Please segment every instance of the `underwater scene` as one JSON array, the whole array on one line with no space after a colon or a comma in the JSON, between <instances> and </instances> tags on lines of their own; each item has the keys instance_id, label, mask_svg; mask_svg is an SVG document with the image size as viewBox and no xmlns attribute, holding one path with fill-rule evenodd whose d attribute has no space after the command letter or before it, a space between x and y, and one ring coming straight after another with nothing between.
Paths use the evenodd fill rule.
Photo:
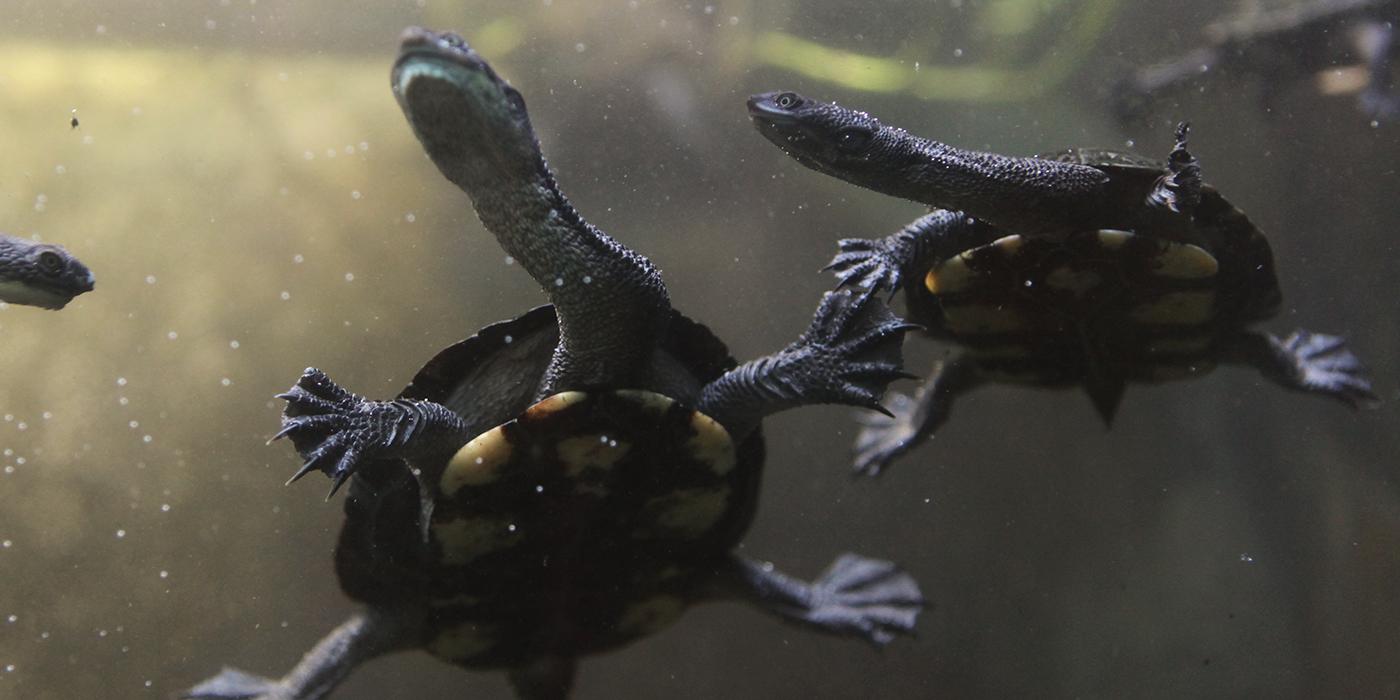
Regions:
<instances>
[{"instance_id":1,"label":"underwater scene","mask_svg":"<svg viewBox=\"0 0 1400 700\"><path fill-rule=\"evenodd\" d=\"M0 477L0 698L964 698L1400 698L1400 175L1399 0L889 0L583 1L7 0L0 12Z\"/></svg>"}]
</instances>

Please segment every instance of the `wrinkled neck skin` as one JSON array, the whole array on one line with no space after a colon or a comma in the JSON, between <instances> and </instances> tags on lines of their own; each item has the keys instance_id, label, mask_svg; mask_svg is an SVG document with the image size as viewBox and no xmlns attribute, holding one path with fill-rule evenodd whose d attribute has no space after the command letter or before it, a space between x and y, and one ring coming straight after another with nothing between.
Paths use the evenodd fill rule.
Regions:
<instances>
[{"instance_id":1,"label":"wrinkled neck skin","mask_svg":"<svg viewBox=\"0 0 1400 700\"><path fill-rule=\"evenodd\" d=\"M484 226L496 237L502 248L534 278L556 307L561 333L559 345L538 391L539 398L562 390L604 386L640 386L657 338L670 316L669 300L658 271L645 258L624 247L582 219L558 187L542 155L522 99L482 62L474 66L409 53L407 47L393 74L393 87L407 118L431 159L447 178L468 194Z\"/></svg>"},{"instance_id":2,"label":"wrinkled neck skin","mask_svg":"<svg viewBox=\"0 0 1400 700\"><path fill-rule=\"evenodd\" d=\"M1024 234L1053 233L1098 225L1096 213L1103 210L1108 191L1108 177L1098 169L1087 166L1028 157L1010 157L997 154L965 150L887 127L891 130L890 149L902 164L883 182L857 184L939 208L962 211L973 217L1013 232Z\"/></svg>"}]
</instances>

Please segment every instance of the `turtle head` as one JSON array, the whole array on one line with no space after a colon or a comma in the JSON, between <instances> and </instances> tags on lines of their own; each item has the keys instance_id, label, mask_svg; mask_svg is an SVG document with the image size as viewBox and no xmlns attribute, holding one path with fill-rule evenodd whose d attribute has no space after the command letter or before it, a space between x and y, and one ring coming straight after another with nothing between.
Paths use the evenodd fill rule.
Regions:
<instances>
[{"instance_id":1,"label":"turtle head","mask_svg":"<svg viewBox=\"0 0 1400 700\"><path fill-rule=\"evenodd\" d=\"M490 65L457 34L412 27L403 32L399 55L391 71L392 89L413 130L432 160L449 180L470 191L476 183L503 175L529 178L542 169L543 162L522 95L497 75Z\"/></svg>"},{"instance_id":2,"label":"turtle head","mask_svg":"<svg viewBox=\"0 0 1400 700\"><path fill-rule=\"evenodd\" d=\"M0 233L0 301L55 310L62 308L75 297L94 289L94 275L85 265L61 246L36 242Z\"/></svg>"},{"instance_id":3,"label":"turtle head","mask_svg":"<svg viewBox=\"0 0 1400 700\"><path fill-rule=\"evenodd\" d=\"M780 91L753 95L747 102L749 114L759 132L793 158L809 168L861 186L887 192L900 181L899 172L918 163L915 138L902 129L886 125L867 113L808 98L793 92Z\"/></svg>"}]
</instances>

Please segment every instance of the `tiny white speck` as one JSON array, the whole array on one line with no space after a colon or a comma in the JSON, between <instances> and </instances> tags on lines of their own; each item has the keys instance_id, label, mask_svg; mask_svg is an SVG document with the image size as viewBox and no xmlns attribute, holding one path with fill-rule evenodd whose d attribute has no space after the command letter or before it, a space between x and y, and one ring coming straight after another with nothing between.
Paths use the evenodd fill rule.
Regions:
<instances>
[{"instance_id":1,"label":"tiny white speck","mask_svg":"<svg viewBox=\"0 0 1400 700\"><path fill-rule=\"evenodd\" d=\"M56 165L54 170L56 175L62 175L66 173L66 167L61 164Z\"/></svg>"},{"instance_id":2,"label":"tiny white speck","mask_svg":"<svg viewBox=\"0 0 1400 700\"><path fill-rule=\"evenodd\" d=\"M294 254L293 259L294 264L300 264L304 262L305 258L302 254L298 253L299 254Z\"/></svg>"},{"instance_id":3,"label":"tiny white speck","mask_svg":"<svg viewBox=\"0 0 1400 700\"><path fill-rule=\"evenodd\" d=\"M535 488L536 493L541 493L544 491L544 487L541 485L537 485Z\"/></svg>"},{"instance_id":4,"label":"tiny white speck","mask_svg":"<svg viewBox=\"0 0 1400 700\"><path fill-rule=\"evenodd\" d=\"M126 530L122 529L118 529L115 533L116 538L123 539L126 535Z\"/></svg>"},{"instance_id":5,"label":"tiny white speck","mask_svg":"<svg viewBox=\"0 0 1400 700\"><path fill-rule=\"evenodd\" d=\"M6 465L3 470L5 474L13 474L15 470L14 465Z\"/></svg>"},{"instance_id":6,"label":"tiny white speck","mask_svg":"<svg viewBox=\"0 0 1400 700\"><path fill-rule=\"evenodd\" d=\"M484 461L483 457L478 456L475 460L475 464L479 465L483 465Z\"/></svg>"},{"instance_id":7,"label":"tiny white speck","mask_svg":"<svg viewBox=\"0 0 1400 700\"><path fill-rule=\"evenodd\" d=\"M152 275L147 275L145 278L145 282L149 285L154 285L157 280L156 276Z\"/></svg>"},{"instance_id":8,"label":"tiny white speck","mask_svg":"<svg viewBox=\"0 0 1400 700\"><path fill-rule=\"evenodd\" d=\"M507 255L504 260L506 265L514 265L515 261L512 256Z\"/></svg>"},{"instance_id":9,"label":"tiny white speck","mask_svg":"<svg viewBox=\"0 0 1400 700\"><path fill-rule=\"evenodd\" d=\"M11 548L13 544L12 540L7 539L0 542L0 548Z\"/></svg>"},{"instance_id":10,"label":"tiny white speck","mask_svg":"<svg viewBox=\"0 0 1400 700\"><path fill-rule=\"evenodd\" d=\"M44 411L42 414L42 418L45 420L49 420L53 417L52 413L48 411Z\"/></svg>"},{"instance_id":11,"label":"tiny white speck","mask_svg":"<svg viewBox=\"0 0 1400 700\"><path fill-rule=\"evenodd\" d=\"M143 443L151 443L153 439L151 435L143 435L142 439Z\"/></svg>"},{"instance_id":12,"label":"tiny white speck","mask_svg":"<svg viewBox=\"0 0 1400 700\"><path fill-rule=\"evenodd\" d=\"M13 614L12 614L7 617L7 621L10 623L15 623L18 619L17 615Z\"/></svg>"},{"instance_id":13,"label":"tiny white speck","mask_svg":"<svg viewBox=\"0 0 1400 700\"><path fill-rule=\"evenodd\" d=\"M230 341L229 346L232 349L238 349L240 346L240 342L236 339Z\"/></svg>"},{"instance_id":14,"label":"tiny white speck","mask_svg":"<svg viewBox=\"0 0 1400 700\"><path fill-rule=\"evenodd\" d=\"M362 152L369 150L369 144L365 141L361 141L358 145L358 149Z\"/></svg>"},{"instance_id":15,"label":"tiny white speck","mask_svg":"<svg viewBox=\"0 0 1400 700\"><path fill-rule=\"evenodd\" d=\"M104 638L108 636L108 634L107 630L103 629L98 631L98 635L100 638Z\"/></svg>"},{"instance_id":16,"label":"tiny white speck","mask_svg":"<svg viewBox=\"0 0 1400 700\"><path fill-rule=\"evenodd\" d=\"M410 212L405 214L404 218L406 222L410 223L414 223L416 220L416 215L412 212Z\"/></svg>"},{"instance_id":17,"label":"tiny white speck","mask_svg":"<svg viewBox=\"0 0 1400 700\"><path fill-rule=\"evenodd\" d=\"M231 379L225 377L221 379L221 385L226 387L231 385Z\"/></svg>"},{"instance_id":18,"label":"tiny white speck","mask_svg":"<svg viewBox=\"0 0 1400 700\"><path fill-rule=\"evenodd\" d=\"M16 457L15 461L17 465L24 465L27 461L25 457Z\"/></svg>"},{"instance_id":19,"label":"tiny white speck","mask_svg":"<svg viewBox=\"0 0 1400 700\"><path fill-rule=\"evenodd\" d=\"M27 430L28 424L24 421L19 421L17 424L17 429L21 431ZM23 462L21 460L17 460L18 464Z\"/></svg>"},{"instance_id":20,"label":"tiny white speck","mask_svg":"<svg viewBox=\"0 0 1400 700\"><path fill-rule=\"evenodd\" d=\"M351 195L352 199L357 200L361 199L362 195L360 191L356 190L352 190Z\"/></svg>"},{"instance_id":21,"label":"tiny white speck","mask_svg":"<svg viewBox=\"0 0 1400 700\"><path fill-rule=\"evenodd\" d=\"M562 287L564 284L564 279L561 277L556 277L553 284L557 287Z\"/></svg>"},{"instance_id":22,"label":"tiny white speck","mask_svg":"<svg viewBox=\"0 0 1400 700\"><path fill-rule=\"evenodd\" d=\"M608 443L608 439L606 435L601 435L600 438L600 442L604 444Z\"/></svg>"},{"instance_id":23,"label":"tiny white speck","mask_svg":"<svg viewBox=\"0 0 1400 700\"><path fill-rule=\"evenodd\" d=\"M206 19L205 26L207 30L214 30L217 26L217 22L213 19Z\"/></svg>"},{"instance_id":24,"label":"tiny white speck","mask_svg":"<svg viewBox=\"0 0 1400 700\"><path fill-rule=\"evenodd\" d=\"M290 299L291 294L287 291L282 291L280 294L280 298L285 301Z\"/></svg>"},{"instance_id":25,"label":"tiny white speck","mask_svg":"<svg viewBox=\"0 0 1400 700\"><path fill-rule=\"evenodd\" d=\"M587 48L583 42L578 42L580 43L576 43L575 48L576 52L581 53L585 52Z\"/></svg>"},{"instance_id":26,"label":"tiny white speck","mask_svg":"<svg viewBox=\"0 0 1400 700\"><path fill-rule=\"evenodd\" d=\"M325 153L326 157L331 158L335 158L337 154L336 150L332 148L328 148Z\"/></svg>"},{"instance_id":27,"label":"tiny white speck","mask_svg":"<svg viewBox=\"0 0 1400 700\"><path fill-rule=\"evenodd\" d=\"M120 376L116 381L117 386L126 386L127 382L126 378Z\"/></svg>"},{"instance_id":28,"label":"tiny white speck","mask_svg":"<svg viewBox=\"0 0 1400 700\"><path fill-rule=\"evenodd\" d=\"M7 422L13 422L14 418L14 414L5 414L4 419Z\"/></svg>"},{"instance_id":29,"label":"tiny white speck","mask_svg":"<svg viewBox=\"0 0 1400 700\"><path fill-rule=\"evenodd\" d=\"M353 144L351 144L344 147L344 151L346 155L351 155L355 152L355 148Z\"/></svg>"},{"instance_id":30,"label":"tiny white speck","mask_svg":"<svg viewBox=\"0 0 1400 700\"><path fill-rule=\"evenodd\" d=\"M353 273L347 272L344 277L345 281L352 282L355 278Z\"/></svg>"},{"instance_id":31,"label":"tiny white speck","mask_svg":"<svg viewBox=\"0 0 1400 700\"><path fill-rule=\"evenodd\" d=\"M13 672L16 668L14 664L7 664L5 667L5 671L8 672Z\"/></svg>"},{"instance_id":32,"label":"tiny white speck","mask_svg":"<svg viewBox=\"0 0 1400 700\"><path fill-rule=\"evenodd\" d=\"M315 159L315 155L312 151L308 150L303 152L303 156L304 160L310 161Z\"/></svg>"},{"instance_id":33,"label":"tiny white speck","mask_svg":"<svg viewBox=\"0 0 1400 700\"><path fill-rule=\"evenodd\" d=\"M962 48L955 48L953 51L953 56L958 58L962 57L964 52Z\"/></svg>"},{"instance_id":34,"label":"tiny white speck","mask_svg":"<svg viewBox=\"0 0 1400 700\"><path fill-rule=\"evenodd\" d=\"M517 528L515 524L509 524L507 528L509 532L515 532Z\"/></svg>"},{"instance_id":35,"label":"tiny white speck","mask_svg":"<svg viewBox=\"0 0 1400 700\"><path fill-rule=\"evenodd\" d=\"M129 428L134 429L135 429L139 427L139 422L135 420L131 420L130 422L129 420Z\"/></svg>"},{"instance_id":36,"label":"tiny white speck","mask_svg":"<svg viewBox=\"0 0 1400 700\"><path fill-rule=\"evenodd\" d=\"M178 333L174 331L169 331L167 334L167 338L170 340L176 340L178 337Z\"/></svg>"},{"instance_id":37,"label":"tiny white speck","mask_svg":"<svg viewBox=\"0 0 1400 700\"><path fill-rule=\"evenodd\" d=\"M739 17L735 16L730 16L728 21L731 26L737 26L740 21Z\"/></svg>"},{"instance_id":38,"label":"tiny white speck","mask_svg":"<svg viewBox=\"0 0 1400 700\"><path fill-rule=\"evenodd\" d=\"M100 24L95 26L95 33L99 35L105 35L107 31L107 26Z\"/></svg>"},{"instance_id":39,"label":"tiny white speck","mask_svg":"<svg viewBox=\"0 0 1400 700\"><path fill-rule=\"evenodd\" d=\"M506 335L503 340L504 344L509 344L513 342L513 336L510 335Z\"/></svg>"},{"instance_id":40,"label":"tiny white speck","mask_svg":"<svg viewBox=\"0 0 1400 700\"><path fill-rule=\"evenodd\" d=\"M122 396L124 397L119 397L118 401L120 405L125 406L129 404L129 398Z\"/></svg>"},{"instance_id":41,"label":"tiny white speck","mask_svg":"<svg viewBox=\"0 0 1400 700\"><path fill-rule=\"evenodd\" d=\"M152 687L153 683L151 680L147 680L144 682L144 686L148 688Z\"/></svg>"},{"instance_id":42,"label":"tiny white speck","mask_svg":"<svg viewBox=\"0 0 1400 700\"><path fill-rule=\"evenodd\" d=\"M592 279L591 275L586 275L582 278L582 282L585 284L591 284Z\"/></svg>"},{"instance_id":43,"label":"tiny white speck","mask_svg":"<svg viewBox=\"0 0 1400 700\"><path fill-rule=\"evenodd\" d=\"M1246 563L1252 563L1255 561L1253 557L1247 553L1242 553L1239 557L1239 561Z\"/></svg>"},{"instance_id":44,"label":"tiny white speck","mask_svg":"<svg viewBox=\"0 0 1400 700\"><path fill-rule=\"evenodd\" d=\"M162 504L160 508L161 512L169 512L171 508L172 507L168 504Z\"/></svg>"},{"instance_id":45,"label":"tiny white speck","mask_svg":"<svg viewBox=\"0 0 1400 700\"><path fill-rule=\"evenodd\" d=\"M161 570L159 573L160 578L164 579L168 578L169 574L169 572L165 570Z\"/></svg>"}]
</instances>

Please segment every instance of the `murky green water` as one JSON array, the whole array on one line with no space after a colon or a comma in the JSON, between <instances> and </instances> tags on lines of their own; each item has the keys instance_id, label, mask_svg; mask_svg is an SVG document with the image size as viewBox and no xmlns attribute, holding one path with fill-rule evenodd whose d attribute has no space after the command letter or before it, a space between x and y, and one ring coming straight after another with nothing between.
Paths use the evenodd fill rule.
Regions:
<instances>
[{"instance_id":1,"label":"murky green water","mask_svg":"<svg viewBox=\"0 0 1400 700\"><path fill-rule=\"evenodd\" d=\"M415 142L386 84L399 30L412 23L460 31L523 93L559 181L586 217L661 266L675 306L710 325L741 359L774 351L800 332L830 276L819 273L841 237L886 235L922 210L801 169L752 131L742 103L750 93L784 87L866 108L893 123L964 146L1025 154L1085 143L1167 152L1172 120L1191 118L1204 173L1271 236L1286 300L1273 332L1300 327L1347 335L1387 404L1366 413L1281 390L1247 370L1224 368L1199 381L1131 388L1110 432L1082 394L990 386L966 397L940 436L878 481L850 479L846 454L857 427L845 408L810 409L771 418L763 503L742 551L810 577L841 550L900 560L932 600L915 638L875 652L856 641L822 638L729 603L695 608L665 632L580 665L577 697L1376 697L1400 694L1400 486L1395 482L1400 333L1398 124L1369 125L1346 98L1318 98L1303 81L1262 112L1252 85L1225 81L1159 109L1152 126L1117 127L1102 98L1108 79L1186 47L1216 4L998 0L854 6L837 2L292 2L20 2L0 9L0 229L63 243L95 269L98 289L57 313L10 306L0 318L0 698L168 697L229 664L276 676L354 608L335 584L330 557L342 515L317 478L283 488L298 462L289 446L262 444L278 427L278 393L314 364L362 394L390 397L441 347L543 301L537 287L501 251ZM501 674L465 672L415 652L377 660L354 673L335 698L507 696ZM913 338L909 366L921 374L945 349Z\"/></svg>"}]
</instances>

